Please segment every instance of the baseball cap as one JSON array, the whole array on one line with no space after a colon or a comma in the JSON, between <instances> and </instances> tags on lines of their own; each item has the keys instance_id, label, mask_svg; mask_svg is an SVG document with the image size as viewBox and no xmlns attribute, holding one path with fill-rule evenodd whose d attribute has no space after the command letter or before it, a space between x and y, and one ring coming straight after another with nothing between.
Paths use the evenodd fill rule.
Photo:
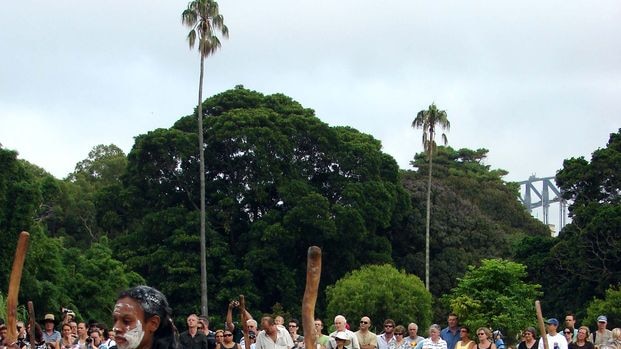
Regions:
<instances>
[{"instance_id":1,"label":"baseball cap","mask_svg":"<svg viewBox=\"0 0 621 349\"><path fill-rule=\"evenodd\" d=\"M597 321L600 322L607 322L607 317L604 315L600 315L599 317L598 315Z\"/></svg>"},{"instance_id":2,"label":"baseball cap","mask_svg":"<svg viewBox=\"0 0 621 349\"><path fill-rule=\"evenodd\" d=\"M547 324L549 324L557 326L559 325L559 321L555 318L550 318L544 322Z\"/></svg>"}]
</instances>

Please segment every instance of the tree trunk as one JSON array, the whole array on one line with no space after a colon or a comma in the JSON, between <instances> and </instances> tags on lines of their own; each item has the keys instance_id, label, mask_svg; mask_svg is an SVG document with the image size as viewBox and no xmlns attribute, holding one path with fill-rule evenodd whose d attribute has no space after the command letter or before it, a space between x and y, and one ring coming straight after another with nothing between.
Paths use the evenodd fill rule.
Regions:
<instances>
[{"instance_id":1,"label":"tree trunk","mask_svg":"<svg viewBox=\"0 0 621 349\"><path fill-rule=\"evenodd\" d=\"M203 128L202 95L204 68L204 56L201 54L200 67L199 89L198 104L198 132L199 154L200 188L200 252L201 296L201 315L208 317L207 277L206 268L206 219L205 196L205 168L204 151Z\"/></svg>"},{"instance_id":2,"label":"tree trunk","mask_svg":"<svg viewBox=\"0 0 621 349\"><path fill-rule=\"evenodd\" d=\"M425 281L426 289L429 291L430 258L430 212L431 204L430 200L431 196L432 165L432 154L433 134L431 134L429 146L428 150L429 164L428 185L426 205L426 225L425 248Z\"/></svg>"}]
</instances>

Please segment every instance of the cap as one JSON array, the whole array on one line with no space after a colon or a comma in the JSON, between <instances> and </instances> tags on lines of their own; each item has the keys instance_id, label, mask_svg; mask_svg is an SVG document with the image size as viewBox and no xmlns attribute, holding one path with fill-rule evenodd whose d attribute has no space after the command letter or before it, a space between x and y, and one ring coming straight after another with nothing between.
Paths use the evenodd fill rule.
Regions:
<instances>
[{"instance_id":1,"label":"cap","mask_svg":"<svg viewBox=\"0 0 621 349\"><path fill-rule=\"evenodd\" d=\"M607 317L604 315L600 315L599 317L598 315L597 322L607 322Z\"/></svg>"},{"instance_id":2,"label":"cap","mask_svg":"<svg viewBox=\"0 0 621 349\"><path fill-rule=\"evenodd\" d=\"M550 318L544 322L547 324L549 324L557 326L559 325L559 321L555 318Z\"/></svg>"},{"instance_id":3,"label":"cap","mask_svg":"<svg viewBox=\"0 0 621 349\"><path fill-rule=\"evenodd\" d=\"M47 313L49 314L45 314L44 319L44 321L50 321L54 322L55 320L55 318L53 314Z\"/></svg>"}]
</instances>

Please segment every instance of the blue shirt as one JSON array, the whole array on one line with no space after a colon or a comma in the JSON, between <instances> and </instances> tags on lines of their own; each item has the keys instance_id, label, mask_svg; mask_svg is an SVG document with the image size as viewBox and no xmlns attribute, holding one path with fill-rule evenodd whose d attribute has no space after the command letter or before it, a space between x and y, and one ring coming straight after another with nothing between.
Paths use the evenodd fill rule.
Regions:
<instances>
[{"instance_id":1,"label":"blue shirt","mask_svg":"<svg viewBox=\"0 0 621 349\"><path fill-rule=\"evenodd\" d=\"M447 342L447 349L454 349L456 344L460 339L460 327L456 327L455 335L450 331L449 327L445 327L447 328L442 329L440 333L440 337L445 341Z\"/></svg>"}]
</instances>

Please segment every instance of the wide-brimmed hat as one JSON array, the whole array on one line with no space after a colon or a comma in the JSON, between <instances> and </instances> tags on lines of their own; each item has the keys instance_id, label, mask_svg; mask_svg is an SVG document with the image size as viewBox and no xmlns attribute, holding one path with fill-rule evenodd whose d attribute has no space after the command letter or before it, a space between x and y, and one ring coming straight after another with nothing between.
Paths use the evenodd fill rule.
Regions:
<instances>
[{"instance_id":1,"label":"wide-brimmed hat","mask_svg":"<svg viewBox=\"0 0 621 349\"><path fill-rule=\"evenodd\" d=\"M333 337L336 341L337 339L344 340L345 342L345 346L349 345L351 342L348 335L343 331L338 331Z\"/></svg>"},{"instance_id":2,"label":"wide-brimmed hat","mask_svg":"<svg viewBox=\"0 0 621 349\"><path fill-rule=\"evenodd\" d=\"M55 318L53 314L49 313L47 314L45 314L44 318L44 322L49 322L47 321L55 322Z\"/></svg>"}]
</instances>

